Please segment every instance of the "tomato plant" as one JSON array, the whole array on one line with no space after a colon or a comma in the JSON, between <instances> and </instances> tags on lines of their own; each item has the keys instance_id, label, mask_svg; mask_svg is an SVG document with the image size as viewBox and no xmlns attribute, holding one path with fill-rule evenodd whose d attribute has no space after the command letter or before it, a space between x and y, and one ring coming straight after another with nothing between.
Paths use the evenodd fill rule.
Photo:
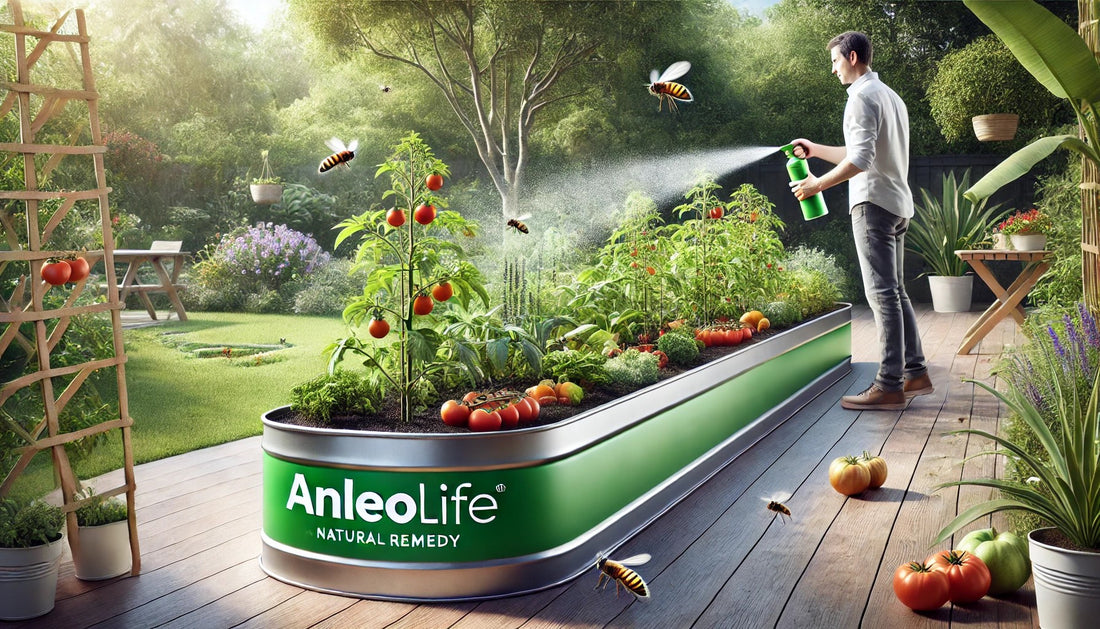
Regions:
<instances>
[{"instance_id":1,"label":"tomato plant","mask_svg":"<svg viewBox=\"0 0 1100 629\"><path fill-rule=\"evenodd\" d=\"M65 284L69 279L71 272L70 266L64 261L57 262L48 262L41 267L41 277L48 283L55 286Z\"/></svg>"},{"instance_id":2,"label":"tomato plant","mask_svg":"<svg viewBox=\"0 0 1100 629\"><path fill-rule=\"evenodd\" d=\"M886 481L888 471L886 461L880 456L872 456L869 452L864 451L860 462L868 469L870 476L869 488L873 489L881 487Z\"/></svg>"},{"instance_id":3,"label":"tomato plant","mask_svg":"<svg viewBox=\"0 0 1100 629\"><path fill-rule=\"evenodd\" d=\"M405 224L406 220L406 212L402 209L395 208L387 211L386 214L386 220L388 224L394 227L399 227Z\"/></svg>"},{"instance_id":4,"label":"tomato plant","mask_svg":"<svg viewBox=\"0 0 1100 629\"><path fill-rule=\"evenodd\" d=\"M954 603L967 603L974 602L985 596L989 589L991 582L990 571L983 561L975 555L966 551L952 550L939 552L928 558L925 563L934 570L942 572L947 576L949 584L949 599Z\"/></svg>"},{"instance_id":5,"label":"tomato plant","mask_svg":"<svg viewBox=\"0 0 1100 629\"><path fill-rule=\"evenodd\" d=\"M453 400L448 400L442 405L441 412L442 421L449 426L466 426L471 415L471 411L470 407L460 402Z\"/></svg>"},{"instance_id":6,"label":"tomato plant","mask_svg":"<svg viewBox=\"0 0 1100 629\"><path fill-rule=\"evenodd\" d=\"M942 572L934 570L929 566L918 562L911 562L899 566L893 576L893 588L899 601L913 610L930 610L939 608L949 600L950 585L947 576Z\"/></svg>"},{"instance_id":7,"label":"tomato plant","mask_svg":"<svg viewBox=\"0 0 1100 629\"><path fill-rule=\"evenodd\" d=\"M439 190L443 185L444 181L442 176L437 173L432 173L427 176L425 180L425 185L428 190L433 191Z\"/></svg>"},{"instance_id":8,"label":"tomato plant","mask_svg":"<svg viewBox=\"0 0 1100 629\"><path fill-rule=\"evenodd\" d=\"M70 268L71 273L67 281L74 282L79 282L87 278L90 272L90 266L86 259L82 257L76 257L75 259L67 260L66 263Z\"/></svg>"},{"instance_id":9,"label":"tomato plant","mask_svg":"<svg viewBox=\"0 0 1100 629\"><path fill-rule=\"evenodd\" d=\"M390 324L381 318L373 318L368 325L368 332L372 337L380 339L386 337L390 330Z\"/></svg>"},{"instance_id":10,"label":"tomato plant","mask_svg":"<svg viewBox=\"0 0 1100 629\"><path fill-rule=\"evenodd\" d=\"M829 465L829 480L834 489L840 493L849 496L861 493L869 487L870 481L870 473L866 467L860 464L859 460L851 456L838 457Z\"/></svg>"}]
</instances>

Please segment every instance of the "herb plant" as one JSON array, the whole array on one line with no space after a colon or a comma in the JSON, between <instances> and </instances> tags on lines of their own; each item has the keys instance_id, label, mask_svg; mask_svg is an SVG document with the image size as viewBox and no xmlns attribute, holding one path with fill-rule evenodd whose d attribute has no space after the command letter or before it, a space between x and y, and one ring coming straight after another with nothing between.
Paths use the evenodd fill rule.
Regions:
<instances>
[{"instance_id":1,"label":"herb plant","mask_svg":"<svg viewBox=\"0 0 1100 629\"><path fill-rule=\"evenodd\" d=\"M60 508L40 500L36 500L23 504L10 499L0 499L0 548L25 548L49 543L61 538L61 529L64 523L64 515Z\"/></svg>"}]
</instances>

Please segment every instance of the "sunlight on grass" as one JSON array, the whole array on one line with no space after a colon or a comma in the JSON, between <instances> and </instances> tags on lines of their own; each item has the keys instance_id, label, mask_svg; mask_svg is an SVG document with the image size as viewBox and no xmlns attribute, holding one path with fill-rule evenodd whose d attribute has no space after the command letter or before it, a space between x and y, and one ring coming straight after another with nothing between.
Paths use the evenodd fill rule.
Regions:
<instances>
[{"instance_id":1,"label":"sunlight on grass","mask_svg":"<svg viewBox=\"0 0 1100 629\"><path fill-rule=\"evenodd\" d=\"M290 388L321 373L327 366L322 348L345 334L346 328L340 318L200 312L189 314L189 322L174 321L160 326L125 331L124 340L128 357L126 369L130 416L136 421L132 430L135 463L146 462L262 433L261 414L289 402ZM196 358L174 347L175 343L196 342L223 345L250 343L278 344L283 337L290 347L278 351L284 360L257 366L241 366L244 359ZM73 464L79 478L86 479L122 467L121 432L112 430L109 442L96 449L90 456ZM53 486L50 457L39 455L16 487L19 494L40 495Z\"/></svg>"}]
</instances>

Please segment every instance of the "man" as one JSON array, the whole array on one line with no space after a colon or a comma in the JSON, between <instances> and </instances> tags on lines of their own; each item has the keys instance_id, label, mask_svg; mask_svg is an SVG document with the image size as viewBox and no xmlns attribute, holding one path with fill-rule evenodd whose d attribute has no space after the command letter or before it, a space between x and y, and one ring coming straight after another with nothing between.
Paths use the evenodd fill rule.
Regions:
<instances>
[{"instance_id":1,"label":"man","mask_svg":"<svg viewBox=\"0 0 1100 629\"><path fill-rule=\"evenodd\" d=\"M796 156L820 158L837 165L821 177L810 176L789 185L799 201L849 180L849 200L854 236L867 300L873 313L881 347L880 367L873 384L860 394L842 397L841 407L856 410L901 410L912 397L934 392L927 370L914 311L903 285L904 236L915 210L908 182L909 122L905 102L871 70L872 46L866 34L847 31L828 42L833 72L843 85L849 85L843 124L845 146L825 146L801 138L793 141Z\"/></svg>"}]
</instances>

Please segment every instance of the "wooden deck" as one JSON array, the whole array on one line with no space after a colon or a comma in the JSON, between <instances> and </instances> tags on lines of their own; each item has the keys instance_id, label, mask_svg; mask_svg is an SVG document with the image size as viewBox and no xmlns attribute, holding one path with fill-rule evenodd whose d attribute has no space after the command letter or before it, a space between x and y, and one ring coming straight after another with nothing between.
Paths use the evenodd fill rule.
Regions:
<instances>
[{"instance_id":1,"label":"wooden deck","mask_svg":"<svg viewBox=\"0 0 1100 629\"><path fill-rule=\"evenodd\" d=\"M140 576L90 584L76 580L69 559L64 559L54 612L32 622L3 624L15 627L411 627L499 628L510 627L892 627L1037 627L1031 583L1012 597L917 614L896 602L890 581L897 565L931 555L930 540L957 512L989 495L978 488L932 492L936 484L963 476L989 475L996 461L989 456L961 465L963 459L990 446L949 431L968 426L996 430L1003 414L995 398L961 379L986 379L1003 346L1024 341L1011 321L1002 322L970 356L954 354L964 332L980 313L938 314L926 306L918 314L936 392L916 399L906 411L851 412L839 408L839 396L861 390L872 380L877 360L874 325L866 307L854 311L852 372L613 554L619 558L646 551L654 559L637 569L650 585L652 598L644 602L593 589L598 578L594 570L567 584L523 597L459 604L412 604L352 599L304 590L265 576L259 566L261 511L260 439L256 437L139 466L137 495L143 570ZM883 455L890 466L885 487L847 500L828 486L827 468L833 457L865 450ZM780 490L792 492L793 520L784 524L766 511L760 497Z\"/></svg>"}]
</instances>

